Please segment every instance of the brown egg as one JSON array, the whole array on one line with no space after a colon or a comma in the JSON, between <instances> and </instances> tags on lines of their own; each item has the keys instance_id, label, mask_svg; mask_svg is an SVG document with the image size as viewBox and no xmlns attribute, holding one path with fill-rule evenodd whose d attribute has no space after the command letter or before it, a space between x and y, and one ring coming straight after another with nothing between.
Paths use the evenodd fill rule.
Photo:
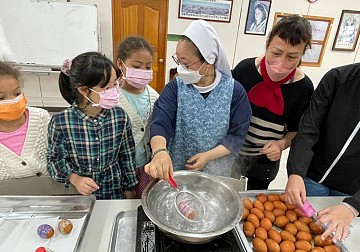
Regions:
<instances>
[{"instance_id":1,"label":"brown egg","mask_svg":"<svg viewBox=\"0 0 360 252\"><path fill-rule=\"evenodd\" d=\"M283 202L279 201L274 201L273 203L275 208L282 209L285 211L287 211L287 207L286 206Z\"/></svg>"},{"instance_id":2,"label":"brown egg","mask_svg":"<svg viewBox=\"0 0 360 252\"><path fill-rule=\"evenodd\" d=\"M275 216L275 217L280 216L285 216L285 211L282 209L276 208L272 211Z\"/></svg>"},{"instance_id":3,"label":"brown egg","mask_svg":"<svg viewBox=\"0 0 360 252\"><path fill-rule=\"evenodd\" d=\"M262 193L256 196L257 201L258 199L261 203L265 203L267 200L267 196L264 194Z\"/></svg>"},{"instance_id":4,"label":"brown egg","mask_svg":"<svg viewBox=\"0 0 360 252\"><path fill-rule=\"evenodd\" d=\"M304 240L299 240L301 241L296 241L295 244L296 249L300 249L310 252L312 248L311 244L308 242Z\"/></svg>"},{"instance_id":5,"label":"brown egg","mask_svg":"<svg viewBox=\"0 0 360 252\"><path fill-rule=\"evenodd\" d=\"M264 204L264 209L269 211L273 211L274 207L275 208L272 202L270 201L266 201Z\"/></svg>"},{"instance_id":6,"label":"brown egg","mask_svg":"<svg viewBox=\"0 0 360 252\"><path fill-rule=\"evenodd\" d=\"M268 194L267 199L268 197L268 201L274 202L275 201L280 200L279 195L275 194Z\"/></svg>"},{"instance_id":7,"label":"brown egg","mask_svg":"<svg viewBox=\"0 0 360 252\"><path fill-rule=\"evenodd\" d=\"M277 216L274 223L275 223L275 225L281 228L286 226L289 222L289 219L285 216Z\"/></svg>"},{"instance_id":8,"label":"brown egg","mask_svg":"<svg viewBox=\"0 0 360 252\"><path fill-rule=\"evenodd\" d=\"M317 225L313 222L311 222L309 226L309 227L311 231L311 233L316 234L314 235L322 234L323 230L323 228L321 226Z\"/></svg>"},{"instance_id":9,"label":"brown egg","mask_svg":"<svg viewBox=\"0 0 360 252\"><path fill-rule=\"evenodd\" d=\"M279 199L280 201L285 203L286 202L285 197L285 193L283 193L279 195Z\"/></svg>"},{"instance_id":10,"label":"brown egg","mask_svg":"<svg viewBox=\"0 0 360 252\"><path fill-rule=\"evenodd\" d=\"M331 245L332 243L332 241L330 237L329 236L324 240L321 239L321 235L316 235L314 238L314 243L316 246L323 247L327 245Z\"/></svg>"},{"instance_id":11,"label":"brown egg","mask_svg":"<svg viewBox=\"0 0 360 252\"><path fill-rule=\"evenodd\" d=\"M267 252L267 247L265 241L261 239L256 237L257 238L254 238L252 242L254 250L256 251L254 252Z\"/></svg>"},{"instance_id":12,"label":"brown egg","mask_svg":"<svg viewBox=\"0 0 360 252\"><path fill-rule=\"evenodd\" d=\"M268 232L268 237L273 240L275 241L279 244L280 244L282 240L281 236L279 232L273 229L270 229Z\"/></svg>"},{"instance_id":13,"label":"brown egg","mask_svg":"<svg viewBox=\"0 0 360 252\"><path fill-rule=\"evenodd\" d=\"M243 198L244 208L249 209L247 210L251 210L253 208L253 204L251 200L248 198Z\"/></svg>"},{"instance_id":14,"label":"brown egg","mask_svg":"<svg viewBox=\"0 0 360 252\"><path fill-rule=\"evenodd\" d=\"M249 213L249 210L246 208L244 208L244 209L241 220L245 220L247 217Z\"/></svg>"},{"instance_id":15,"label":"brown egg","mask_svg":"<svg viewBox=\"0 0 360 252\"><path fill-rule=\"evenodd\" d=\"M290 204L286 202L285 203L285 204L288 210L290 209L291 210L295 208L295 205Z\"/></svg>"},{"instance_id":16,"label":"brown egg","mask_svg":"<svg viewBox=\"0 0 360 252\"><path fill-rule=\"evenodd\" d=\"M295 250L295 244L292 242L288 240L284 241L280 244L280 251L283 252L294 252Z\"/></svg>"},{"instance_id":17,"label":"brown egg","mask_svg":"<svg viewBox=\"0 0 360 252\"><path fill-rule=\"evenodd\" d=\"M252 214L250 213L247 218L247 221L251 222L255 227L256 228L258 228L260 225L259 220L255 214Z\"/></svg>"},{"instance_id":18,"label":"brown egg","mask_svg":"<svg viewBox=\"0 0 360 252\"><path fill-rule=\"evenodd\" d=\"M299 242L299 240L304 240L310 243L311 243L312 239L312 238L311 234L306 232L301 231L296 234L296 238Z\"/></svg>"},{"instance_id":19,"label":"brown egg","mask_svg":"<svg viewBox=\"0 0 360 252\"><path fill-rule=\"evenodd\" d=\"M297 234L298 230L296 226L292 223L288 223L285 227L284 229L290 233L295 236Z\"/></svg>"},{"instance_id":20,"label":"brown egg","mask_svg":"<svg viewBox=\"0 0 360 252\"><path fill-rule=\"evenodd\" d=\"M267 246L269 252L280 252L280 248L279 244L275 241L271 239L266 239L265 242Z\"/></svg>"},{"instance_id":21,"label":"brown egg","mask_svg":"<svg viewBox=\"0 0 360 252\"><path fill-rule=\"evenodd\" d=\"M293 252L308 252L306 250L298 249L297 249Z\"/></svg>"},{"instance_id":22,"label":"brown egg","mask_svg":"<svg viewBox=\"0 0 360 252\"><path fill-rule=\"evenodd\" d=\"M290 233L287 231L281 231L280 234L282 238L283 241L288 240L294 243L296 242L296 238Z\"/></svg>"},{"instance_id":23,"label":"brown egg","mask_svg":"<svg viewBox=\"0 0 360 252\"><path fill-rule=\"evenodd\" d=\"M264 214L263 211L262 211L257 208L252 208L250 211L250 213L255 214L258 218L260 220L264 218Z\"/></svg>"},{"instance_id":24,"label":"brown egg","mask_svg":"<svg viewBox=\"0 0 360 252\"><path fill-rule=\"evenodd\" d=\"M302 217L303 216L299 208L294 208L293 210L297 215L298 217Z\"/></svg>"},{"instance_id":25,"label":"brown egg","mask_svg":"<svg viewBox=\"0 0 360 252\"><path fill-rule=\"evenodd\" d=\"M312 221L312 219L308 217L304 216L300 217L298 219L303 222L307 225L309 225Z\"/></svg>"},{"instance_id":26,"label":"brown egg","mask_svg":"<svg viewBox=\"0 0 360 252\"><path fill-rule=\"evenodd\" d=\"M254 235L255 231L255 226L250 222L245 222L243 226L243 231L246 237L252 237Z\"/></svg>"},{"instance_id":27,"label":"brown egg","mask_svg":"<svg viewBox=\"0 0 360 252\"><path fill-rule=\"evenodd\" d=\"M304 222L298 220L297 219L294 223L298 230L298 231L302 231L310 233L310 229L309 228Z\"/></svg>"},{"instance_id":28,"label":"brown egg","mask_svg":"<svg viewBox=\"0 0 360 252\"><path fill-rule=\"evenodd\" d=\"M265 230L269 231L272 227L272 221L271 223L270 219L266 218L264 218L260 220L260 226L264 228Z\"/></svg>"},{"instance_id":29,"label":"brown egg","mask_svg":"<svg viewBox=\"0 0 360 252\"><path fill-rule=\"evenodd\" d=\"M324 250L327 252L341 252L341 251L337 246L333 245L326 245L325 247L324 245Z\"/></svg>"},{"instance_id":30,"label":"brown egg","mask_svg":"<svg viewBox=\"0 0 360 252\"><path fill-rule=\"evenodd\" d=\"M314 247L311 252L325 252L325 250L321 247Z\"/></svg>"},{"instance_id":31,"label":"brown egg","mask_svg":"<svg viewBox=\"0 0 360 252\"><path fill-rule=\"evenodd\" d=\"M255 237L259 238L265 241L267 238L267 231L262 227L258 227L255 231Z\"/></svg>"},{"instance_id":32,"label":"brown egg","mask_svg":"<svg viewBox=\"0 0 360 252\"><path fill-rule=\"evenodd\" d=\"M268 218L272 223L274 222L276 217L275 216L273 212L266 210L264 210L264 214L265 218Z\"/></svg>"},{"instance_id":33,"label":"brown egg","mask_svg":"<svg viewBox=\"0 0 360 252\"><path fill-rule=\"evenodd\" d=\"M286 212L286 216L288 217L290 222L292 222L296 221L298 217L294 211L292 210L287 210Z\"/></svg>"},{"instance_id":34,"label":"brown egg","mask_svg":"<svg viewBox=\"0 0 360 252\"><path fill-rule=\"evenodd\" d=\"M260 209L258 210L264 211L264 206L262 202L258 200L255 200L253 203L253 205L254 207Z\"/></svg>"}]
</instances>

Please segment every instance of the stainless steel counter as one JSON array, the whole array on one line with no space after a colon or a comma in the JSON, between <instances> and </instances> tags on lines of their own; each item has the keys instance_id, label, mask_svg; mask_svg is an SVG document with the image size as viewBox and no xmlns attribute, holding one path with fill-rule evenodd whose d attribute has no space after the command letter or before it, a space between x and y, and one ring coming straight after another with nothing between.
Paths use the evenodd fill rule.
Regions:
<instances>
[{"instance_id":1,"label":"stainless steel counter","mask_svg":"<svg viewBox=\"0 0 360 252\"><path fill-rule=\"evenodd\" d=\"M85 234L81 251L88 252L108 251L111 236L111 232L114 221L118 213L125 210L136 210L141 203L141 200L106 200L104 201L96 201L94 209ZM357 218L353 223L351 229L351 236L345 241L344 245L351 251L358 251L360 246L360 240L357 238L360 233L360 218ZM314 197L308 199L313 206L318 210L322 209L329 206L335 205L342 201L343 197Z\"/></svg>"}]
</instances>

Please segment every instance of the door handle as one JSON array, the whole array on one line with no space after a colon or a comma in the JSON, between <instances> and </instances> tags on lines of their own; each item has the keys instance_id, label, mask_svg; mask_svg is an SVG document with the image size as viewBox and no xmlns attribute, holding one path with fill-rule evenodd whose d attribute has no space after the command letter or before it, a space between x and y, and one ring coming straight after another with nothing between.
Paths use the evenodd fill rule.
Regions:
<instances>
[{"instance_id":1,"label":"door handle","mask_svg":"<svg viewBox=\"0 0 360 252\"><path fill-rule=\"evenodd\" d=\"M159 63L163 63L164 61L161 57L159 60Z\"/></svg>"}]
</instances>

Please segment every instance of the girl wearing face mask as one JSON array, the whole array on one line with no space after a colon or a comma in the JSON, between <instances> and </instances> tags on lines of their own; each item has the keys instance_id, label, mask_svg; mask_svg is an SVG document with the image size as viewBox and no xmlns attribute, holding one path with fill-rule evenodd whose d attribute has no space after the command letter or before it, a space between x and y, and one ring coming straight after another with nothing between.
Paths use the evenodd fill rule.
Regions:
<instances>
[{"instance_id":1,"label":"girl wearing face mask","mask_svg":"<svg viewBox=\"0 0 360 252\"><path fill-rule=\"evenodd\" d=\"M96 52L87 52L79 55L72 60L66 60L62 66L59 78L59 87L63 98L72 106L53 116L49 124L48 170L53 178L59 182L64 182L66 187L69 183L74 185L80 194L86 195L94 194L97 199L111 199L134 198L137 181L135 173L135 145L131 130L130 120L125 111L117 105L119 97L119 80L117 76L117 69L111 61L101 54Z\"/></svg>"},{"instance_id":2,"label":"girl wearing face mask","mask_svg":"<svg viewBox=\"0 0 360 252\"><path fill-rule=\"evenodd\" d=\"M303 17L295 15L282 18L271 31L267 39L265 56L246 59L240 62L232 72L234 78L242 84L247 92L252 108L252 117L248 135L233 168L236 177L244 176L248 177L248 190L267 189L270 182L277 176L282 151L289 147L296 134L301 116L308 105L314 88L312 82L299 68L302 56L310 45L312 31L310 23Z\"/></svg>"},{"instance_id":3,"label":"girl wearing face mask","mask_svg":"<svg viewBox=\"0 0 360 252\"><path fill-rule=\"evenodd\" d=\"M149 85L153 78L152 64L153 60L152 54L153 54L152 48L146 40L140 37L127 37L120 43L118 50L117 65L121 74L121 90L119 100L119 105L126 111L129 116L131 121L132 131L134 137L136 154L136 168L138 183L136 190L137 197L140 198L144 189L149 182L151 177L144 172L144 165L149 162L151 152L149 144L150 140L150 125L153 108L155 102L159 96L157 92Z\"/></svg>"},{"instance_id":4,"label":"girl wearing face mask","mask_svg":"<svg viewBox=\"0 0 360 252\"><path fill-rule=\"evenodd\" d=\"M203 20L197 20L192 22L178 42L173 58L177 66L179 76L167 84L155 104L150 132L151 136L152 160L145 168L146 172L155 177L167 179L173 175L173 170L186 170L201 171L217 175L230 177L232 164L236 155L239 151L247 132L251 115L251 109L243 87L231 77L230 67L220 40L214 28Z\"/></svg>"},{"instance_id":5,"label":"girl wearing face mask","mask_svg":"<svg viewBox=\"0 0 360 252\"><path fill-rule=\"evenodd\" d=\"M0 181L35 176L49 175L46 166L47 132L47 128L50 117L49 113L43 109L31 107L27 107L27 102L21 86L21 79L19 71L15 69L11 66L5 63L0 61Z\"/></svg>"}]
</instances>

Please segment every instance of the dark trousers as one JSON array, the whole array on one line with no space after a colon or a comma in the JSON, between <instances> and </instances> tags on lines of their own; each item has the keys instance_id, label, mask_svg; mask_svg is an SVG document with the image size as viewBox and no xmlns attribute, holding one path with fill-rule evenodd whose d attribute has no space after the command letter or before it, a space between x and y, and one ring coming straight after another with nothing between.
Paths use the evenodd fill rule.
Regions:
<instances>
[{"instance_id":1,"label":"dark trousers","mask_svg":"<svg viewBox=\"0 0 360 252\"><path fill-rule=\"evenodd\" d=\"M237 177L244 176L248 178L247 190L265 190L269 187L270 182L274 180L279 170L280 160L276 161L272 161L267 158L266 155L250 156L246 156L239 154L235 160L234 164L231 171L235 175L231 177Z\"/></svg>"}]
</instances>

